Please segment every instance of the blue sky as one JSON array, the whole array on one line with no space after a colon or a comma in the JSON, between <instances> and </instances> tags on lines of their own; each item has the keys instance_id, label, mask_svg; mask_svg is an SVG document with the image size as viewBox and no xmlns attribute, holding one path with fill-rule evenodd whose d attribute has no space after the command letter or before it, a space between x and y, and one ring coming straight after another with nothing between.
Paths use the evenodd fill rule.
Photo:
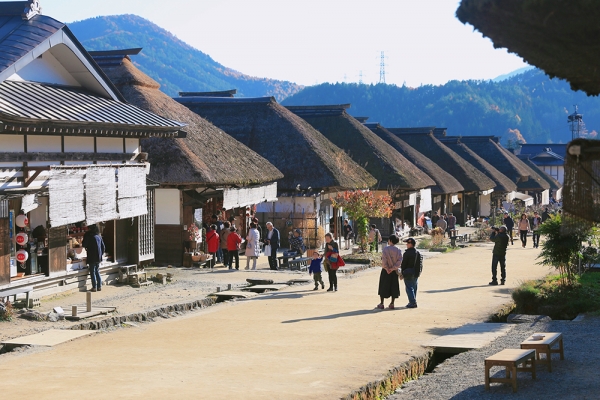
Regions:
<instances>
[{"instance_id":1,"label":"blue sky","mask_svg":"<svg viewBox=\"0 0 600 400\"><path fill-rule=\"evenodd\" d=\"M170 0L103 0L93 1L71 0L39 0L44 13L64 22L71 22L97 16L124 14L137 14L170 31L182 40L206 53L224 65L250 75L292 81L306 85L327 82L357 82L362 70L362 79L364 83L379 82L380 52L385 51L386 82L416 87L422 84L441 84L454 79L490 79L526 66L522 59L502 49L494 49L491 41L456 19L455 12L459 2L455 0Z\"/></svg>"}]
</instances>

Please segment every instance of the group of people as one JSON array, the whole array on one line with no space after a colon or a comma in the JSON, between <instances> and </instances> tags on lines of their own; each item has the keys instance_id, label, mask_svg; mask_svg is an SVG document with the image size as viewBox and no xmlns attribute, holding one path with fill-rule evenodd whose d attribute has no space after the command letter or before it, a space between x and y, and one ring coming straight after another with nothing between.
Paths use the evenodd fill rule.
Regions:
<instances>
[{"instance_id":1,"label":"group of people","mask_svg":"<svg viewBox=\"0 0 600 400\"><path fill-rule=\"evenodd\" d=\"M440 228L444 236L447 231L450 237L451 231L456 230L456 226L457 220L453 213L447 213L449 214L444 213L440 215L436 211L431 219L432 226Z\"/></svg>"},{"instance_id":2,"label":"group of people","mask_svg":"<svg viewBox=\"0 0 600 400\"><path fill-rule=\"evenodd\" d=\"M527 242L527 236L531 231L533 240L533 248L539 248L539 243L540 235L538 231L541 225L548 217L540 216L538 212L535 212L531 222L526 213L522 213L520 218L516 223L507 211L504 214L503 223L509 236L511 245L514 245L513 232L515 225L516 225L519 232L519 237L523 248L526 248ZM547 208L543 214L548 212Z\"/></svg>"}]
</instances>

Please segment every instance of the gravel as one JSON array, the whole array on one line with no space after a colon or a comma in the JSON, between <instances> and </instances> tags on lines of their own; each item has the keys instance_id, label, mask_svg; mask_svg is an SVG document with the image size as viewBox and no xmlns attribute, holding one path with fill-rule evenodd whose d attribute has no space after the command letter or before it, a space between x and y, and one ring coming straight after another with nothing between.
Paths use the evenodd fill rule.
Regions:
<instances>
[{"instance_id":1,"label":"gravel","mask_svg":"<svg viewBox=\"0 0 600 400\"><path fill-rule=\"evenodd\" d=\"M497 399L506 394L512 399L599 399L598 370L600 366L600 343L597 336L600 331L600 317L586 317L580 321L557 321L517 324L508 334L497 339L485 347L460 354L450 358L437 366L434 371L406 384L386 400L423 399L431 400L444 399ZM563 332L565 360L561 361L557 353L553 355L552 373L548 372L545 365L537 366L537 380L532 380L530 373L517 373L518 392L513 394L511 384L492 383L489 391L485 391L484 380L484 358L508 348L519 348L521 342L534 332ZM493 377L504 377L504 368L496 367L492 369Z\"/></svg>"}]
</instances>

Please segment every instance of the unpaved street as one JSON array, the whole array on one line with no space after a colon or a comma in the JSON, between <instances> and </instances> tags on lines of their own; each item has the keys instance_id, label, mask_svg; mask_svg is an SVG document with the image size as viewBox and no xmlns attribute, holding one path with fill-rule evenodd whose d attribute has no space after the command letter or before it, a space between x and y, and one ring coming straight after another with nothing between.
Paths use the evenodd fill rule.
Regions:
<instances>
[{"instance_id":1,"label":"unpaved street","mask_svg":"<svg viewBox=\"0 0 600 400\"><path fill-rule=\"evenodd\" d=\"M295 286L284 291L245 301L224 303L181 317L95 335L49 349L2 355L0 359L0 372L3 376L2 397L13 398L35 394L37 398L59 399L72 398L140 398L313 399L338 398L383 375L391 368L422 352L421 344L467 322L482 321L496 308L510 300L510 289L525 279L541 277L549 272L548 268L536 265L537 250L510 246L508 257L508 286L487 286L490 278L491 245L471 247L427 259L419 284L418 309L405 309L406 299L403 288L396 310L375 311L379 270L373 269L340 279L338 293L312 292L312 286Z\"/></svg>"}]
</instances>

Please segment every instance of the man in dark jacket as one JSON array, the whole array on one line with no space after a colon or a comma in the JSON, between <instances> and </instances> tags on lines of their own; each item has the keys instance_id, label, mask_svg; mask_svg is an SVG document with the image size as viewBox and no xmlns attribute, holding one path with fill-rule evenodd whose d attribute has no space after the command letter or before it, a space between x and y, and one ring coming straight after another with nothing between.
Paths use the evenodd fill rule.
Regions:
<instances>
[{"instance_id":1,"label":"man in dark jacket","mask_svg":"<svg viewBox=\"0 0 600 400\"><path fill-rule=\"evenodd\" d=\"M102 283L99 271L99 267L102 260L102 257L105 251L105 246L101 236L100 235L98 227L95 225L90 225L87 232L86 232L82 241L82 245L86 249L87 255L87 264L89 268L92 284L91 292L101 291Z\"/></svg>"},{"instance_id":2,"label":"man in dark jacket","mask_svg":"<svg viewBox=\"0 0 600 400\"><path fill-rule=\"evenodd\" d=\"M503 223L506 228L508 234L510 238L511 245L514 245L513 237L514 221L510 215L506 212L505 211L504 216Z\"/></svg>"},{"instance_id":3,"label":"man in dark jacket","mask_svg":"<svg viewBox=\"0 0 600 400\"><path fill-rule=\"evenodd\" d=\"M421 271L422 261L420 253L416 250L415 246L416 242L413 238L409 238L404 241L407 247L403 255L400 269L401 270L409 303L407 304L406 308L417 308L416 298L418 285L418 280Z\"/></svg>"},{"instance_id":4,"label":"man in dark jacket","mask_svg":"<svg viewBox=\"0 0 600 400\"><path fill-rule=\"evenodd\" d=\"M509 239L508 235L506 233L506 226L502 226L499 228L494 228L490 237L490 240L496 244L494 244L492 261L492 280L488 285L498 285L497 276L497 266L500 262L501 272L501 285L505 285L506 275L506 255Z\"/></svg>"},{"instance_id":5,"label":"man in dark jacket","mask_svg":"<svg viewBox=\"0 0 600 400\"><path fill-rule=\"evenodd\" d=\"M274 270L278 270L277 261L277 251L280 246L280 238L279 231L275 228L271 222L266 222L267 231L266 235L264 239L265 246L269 245L271 246L271 250L270 254L266 254L268 258L270 269Z\"/></svg>"}]
</instances>

